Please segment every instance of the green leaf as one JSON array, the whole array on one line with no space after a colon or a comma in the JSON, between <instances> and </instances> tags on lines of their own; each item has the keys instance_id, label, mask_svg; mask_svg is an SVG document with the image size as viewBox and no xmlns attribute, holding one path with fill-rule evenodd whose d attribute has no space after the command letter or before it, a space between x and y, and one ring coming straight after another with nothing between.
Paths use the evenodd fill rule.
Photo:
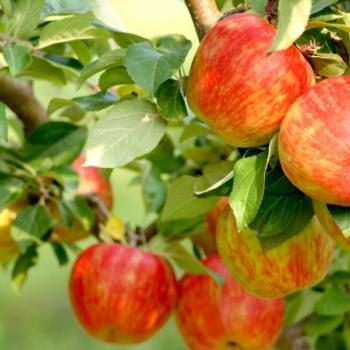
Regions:
<instances>
[{"instance_id":1,"label":"green leaf","mask_svg":"<svg viewBox=\"0 0 350 350\"><path fill-rule=\"evenodd\" d=\"M343 322L344 317L345 316L342 315L338 316L317 316L307 323L304 328L308 335L313 336L321 335L330 333L331 332L336 328Z\"/></svg>"},{"instance_id":2,"label":"green leaf","mask_svg":"<svg viewBox=\"0 0 350 350\"><path fill-rule=\"evenodd\" d=\"M84 41L72 41L68 44L71 46L80 62L84 65L86 65L91 62L92 57L93 53L92 52L88 46Z\"/></svg>"},{"instance_id":3,"label":"green leaf","mask_svg":"<svg viewBox=\"0 0 350 350\"><path fill-rule=\"evenodd\" d=\"M268 1L269 0L247 0L245 1L247 6L251 7L253 13L254 13L263 18L265 17L265 9L267 5Z\"/></svg>"},{"instance_id":4,"label":"green leaf","mask_svg":"<svg viewBox=\"0 0 350 350\"><path fill-rule=\"evenodd\" d=\"M203 274L211 276L220 286L223 284L223 278L212 271L202 264L202 262L192 255L189 252L179 241L167 241L163 239L157 237L157 240L153 240L150 245L151 251L163 256L173 262L183 271L190 274Z\"/></svg>"},{"instance_id":5,"label":"green leaf","mask_svg":"<svg viewBox=\"0 0 350 350\"><path fill-rule=\"evenodd\" d=\"M55 242L51 242L51 246L55 255L60 266L64 266L68 264L69 260L68 254L62 244L57 243Z\"/></svg>"},{"instance_id":6,"label":"green leaf","mask_svg":"<svg viewBox=\"0 0 350 350\"><path fill-rule=\"evenodd\" d=\"M148 153L156 147L165 133L166 123L152 103L148 101L140 99L129 99L118 102L111 108L98 121L90 131L86 147L87 151L86 164L106 168L112 168L126 165L135 159Z\"/></svg>"},{"instance_id":7,"label":"green leaf","mask_svg":"<svg viewBox=\"0 0 350 350\"><path fill-rule=\"evenodd\" d=\"M181 89L180 82L176 80L170 79L161 84L156 94L157 103L162 114L165 118L184 118L187 114L187 110L184 98L182 94Z\"/></svg>"},{"instance_id":8,"label":"green leaf","mask_svg":"<svg viewBox=\"0 0 350 350\"><path fill-rule=\"evenodd\" d=\"M313 67L317 73L321 76L325 77L329 77L343 75L347 68L347 64L343 60L340 55L332 53L317 53L315 56L311 56L310 58Z\"/></svg>"},{"instance_id":9,"label":"green leaf","mask_svg":"<svg viewBox=\"0 0 350 350\"><path fill-rule=\"evenodd\" d=\"M161 84L173 76L174 74L179 68L183 61L182 57L175 53L165 53L152 47L149 43L144 42L142 43L136 43L129 46L124 60L124 64L130 76L136 84L140 85L145 91L153 96Z\"/></svg>"},{"instance_id":10,"label":"green leaf","mask_svg":"<svg viewBox=\"0 0 350 350\"><path fill-rule=\"evenodd\" d=\"M167 188L164 182L162 181L160 172L158 168L154 166L149 162L143 162L142 181L142 191L147 213L158 212L163 205L166 197Z\"/></svg>"},{"instance_id":11,"label":"green leaf","mask_svg":"<svg viewBox=\"0 0 350 350\"><path fill-rule=\"evenodd\" d=\"M311 14L314 14L337 2L339 0L312 0L312 7Z\"/></svg>"},{"instance_id":12,"label":"green leaf","mask_svg":"<svg viewBox=\"0 0 350 350\"><path fill-rule=\"evenodd\" d=\"M116 67L122 66L122 60L125 55L126 51L122 49L115 49L117 50L110 51L104 54L97 60L92 62L86 66L84 68L81 72L80 76L78 80L78 84L82 84L85 81L90 77L98 73L103 70L111 68Z\"/></svg>"},{"instance_id":13,"label":"green leaf","mask_svg":"<svg viewBox=\"0 0 350 350\"><path fill-rule=\"evenodd\" d=\"M323 28L321 27L340 29L338 30L343 31L347 33L350 33L350 26L343 24L333 23L313 20L309 22L307 26L307 30L315 28Z\"/></svg>"},{"instance_id":14,"label":"green leaf","mask_svg":"<svg viewBox=\"0 0 350 350\"><path fill-rule=\"evenodd\" d=\"M318 338L315 346L315 350L348 350L348 348L345 341L343 337L340 333L332 333Z\"/></svg>"},{"instance_id":15,"label":"green leaf","mask_svg":"<svg viewBox=\"0 0 350 350\"><path fill-rule=\"evenodd\" d=\"M195 121L191 123L187 125L186 125L181 136L180 141L182 142L194 137L205 136L209 134L211 134L211 130L205 125Z\"/></svg>"},{"instance_id":16,"label":"green leaf","mask_svg":"<svg viewBox=\"0 0 350 350\"><path fill-rule=\"evenodd\" d=\"M176 54L179 58L179 64L183 63L186 57L192 46L191 41L184 36L179 34L169 34L157 38L155 41L155 45L161 52L172 54Z\"/></svg>"},{"instance_id":17,"label":"green leaf","mask_svg":"<svg viewBox=\"0 0 350 350\"><path fill-rule=\"evenodd\" d=\"M27 207L19 211L12 225L11 230L11 236L16 242L19 247L21 253L24 254L32 245L34 243L41 244L41 239L49 230L51 225L51 221L45 209L41 205L37 204L37 205Z\"/></svg>"},{"instance_id":18,"label":"green leaf","mask_svg":"<svg viewBox=\"0 0 350 350\"><path fill-rule=\"evenodd\" d=\"M126 68L122 66L118 67L111 68L107 70L100 76L98 84L100 88L104 91L113 86L117 85L128 84L132 84L133 82L129 75L128 74Z\"/></svg>"},{"instance_id":19,"label":"green leaf","mask_svg":"<svg viewBox=\"0 0 350 350\"><path fill-rule=\"evenodd\" d=\"M91 19L92 19L90 15L77 15L68 17L61 20L52 22L45 26L41 32L39 42L37 48L42 49L55 44L86 39L91 39L99 37L108 37L105 30L96 28L91 25Z\"/></svg>"},{"instance_id":20,"label":"green leaf","mask_svg":"<svg viewBox=\"0 0 350 350\"><path fill-rule=\"evenodd\" d=\"M78 196L67 195L61 203L61 204L66 212L66 214L70 216L69 222L68 226L75 221L79 221L85 230L91 230L95 222L95 218L93 209L89 205L84 197Z\"/></svg>"},{"instance_id":21,"label":"green leaf","mask_svg":"<svg viewBox=\"0 0 350 350\"><path fill-rule=\"evenodd\" d=\"M314 291L311 289L307 289L300 292L294 293L286 297L286 309L284 323L285 327L290 327L304 319L308 316L314 313L315 307L316 302L321 298L323 294L319 292Z\"/></svg>"},{"instance_id":22,"label":"green leaf","mask_svg":"<svg viewBox=\"0 0 350 350\"><path fill-rule=\"evenodd\" d=\"M22 157L33 166L42 169L48 169L59 166L69 164L80 154L85 143L87 135L87 130L83 127L78 127L72 124L64 122L49 122L40 126L31 133L24 148Z\"/></svg>"},{"instance_id":23,"label":"green leaf","mask_svg":"<svg viewBox=\"0 0 350 350\"><path fill-rule=\"evenodd\" d=\"M207 165L203 168L203 175L198 178L194 186L194 194L199 197L202 198L215 195L220 196L226 196L231 192L233 180L233 162L227 161L222 161L217 163L211 163Z\"/></svg>"},{"instance_id":24,"label":"green leaf","mask_svg":"<svg viewBox=\"0 0 350 350\"><path fill-rule=\"evenodd\" d=\"M71 100L60 98L54 98L50 100L47 110L47 113L50 115L60 109L73 106L77 108L80 108L76 102L74 102Z\"/></svg>"},{"instance_id":25,"label":"green leaf","mask_svg":"<svg viewBox=\"0 0 350 350\"><path fill-rule=\"evenodd\" d=\"M92 10L96 5L96 0L73 0L75 1L67 0L45 0L44 9L43 7L42 16L45 17L51 15L57 14L68 13L85 13Z\"/></svg>"},{"instance_id":26,"label":"green leaf","mask_svg":"<svg viewBox=\"0 0 350 350\"><path fill-rule=\"evenodd\" d=\"M135 34L124 32L118 31L114 31L113 34L113 38L118 45L118 46L122 48L126 48L132 44L135 43L145 42L149 42L149 40L145 38Z\"/></svg>"},{"instance_id":27,"label":"green leaf","mask_svg":"<svg viewBox=\"0 0 350 350\"><path fill-rule=\"evenodd\" d=\"M76 102L79 106L82 109L86 111L96 111L104 109L110 106L116 102L117 101L117 97L113 93L107 92L100 92L93 95L86 96L73 98L72 101Z\"/></svg>"},{"instance_id":28,"label":"green leaf","mask_svg":"<svg viewBox=\"0 0 350 350\"><path fill-rule=\"evenodd\" d=\"M257 231L262 243L266 237L266 243L272 244L277 243L289 238L295 234L301 232L310 221L314 214L311 200L291 185L278 165L276 172L270 172L267 178L265 194L259 210L254 220L250 226Z\"/></svg>"},{"instance_id":29,"label":"green leaf","mask_svg":"<svg viewBox=\"0 0 350 350\"><path fill-rule=\"evenodd\" d=\"M0 141L7 141L8 139L8 124L6 116L6 111L4 103L0 102Z\"/></svg>"},{"instance_id":30,"label":"green leaf","mask_svg":"<svg viewBox=\"0 0 350 350\"><path fill-rule=\"evenodd\" d=\"M256 155L238 160L235 164L233 173L234 175L234 179L232 191L230 195L229 201L237 222L238 231L240 231L247 227L254 219L261 205L264 193L265 185L265 175L268 162L268 151Z\"/></svg>"},{"instance_id":31,"label":"green leaf","mask_svg":"<svg viewBox=\"0 0 350 350\"><path fill-rule=\"evenodd\" d=\"M152 151L147 157L150 161L156 165L159 170L163 173L172 173L177 172L184 166L185 162L184 158L181 157L175 154L175 149L173 144L169 137L165 133L165 135L157 147L157 148Z\"/></svg>"},{"instance_id":32,"label":"green leaf","mask_svg":"<svg viewBox=\"0 0 350 350\"><path fill-rule=\"evenodd\" d=\"M322 297L316 305L316 311L319 315L326 316L331 316L342 315L350 310L350 295L342 289L338 287L333 286L333 287L326 289L326 290Z\"/></svg>"},{"instance_id":33,"label":"green leaf","mask_svg":"<svg viewBox=\"0 0 350 350\"><path fill-rule=\"evenodd\" d=\"M55 66L51 62L44 58L34 57L32 63L22 72L17 74L17 76L22 77L22 76L26 77L28 76L33 78L46 80L58 84L65 85L67 81L64 73L62 69Z\"/></svg>"},{"instance_id":34,"label":"green leaf","mask_svg":"<svg viewBox=\"0 0 350 350\"><path fill-rule=\"evenodd\" d=\"M328 209L333 219L336 223L339 228L342 232L345 237L348 238L350 237L350 208L331 205L328 205Z\"/></svg>"},{"instance_id":35,"label":"green leaf","mask_svg":"<svg viewBox=\"0 0 350 350\"><path fill-rule=\"evenodd\" d=\"M37 248L36 244L32 244L26 251L25 253L20 255L16 261L14 267L12 271L12 286L16 293L19 294L27 278L28 270L32 267L36 265L38 258Z\"/></svg>"},{"instance_id":36,"label":"green leaf","mask_svg":"<svg viewBox=\"0 0 350 350\"><path fill-rule=\"evenodd\" d=\"M278 23L277 32L270 49L271 52L286 49L292 45L303 33L307 25L311 11L312 4L312 0L279 0Z\"/></svg>"},{"instance_id":37,"label":"green leaf","mask_svg":"<svg viewBox=\"0 0 350 350\"><path fill-rule=\"evenodd\" d=\"M0 174L0 210L1 210L7 207L11 204L15 202L22 197L26 190L26 186L23 181L15 177L8 175L4 175Z\"/></svg>"},{"instance_id":38,"label":"green leaf","mask_svg":"<svg viewBox=\"0 0 350 350\"><path fill-rule=\"evenodd\" d=\"M40 17L44 2L44 0L30 0L32 1L24 0L16 0L15 11L14 17L11 22L13 37L18 38L25 39L29 37L40 21Z\"/></svg>"},{"instance_id":39,"label":"green leaf","mask_svg":"<svg viewBox=\"0 0 350 350\"><path fill-rule=\"evenodd\" d=\"M29 49L25 47L18 45L11 45L5 47L4 54L5 61L7 62L11 75L15 75L14 76L23 71L32 63L33 59L29 52Z\"/></svg>"},{"instance_id":40,"label":"green leaf","mask_svg":"<svg viewBox=\"0 0 350 350\"><path fill-rule=\"evenodd\" d=\"M118 46L122 48L126 48L130 45L134 43L145 42L145 41L150 42L149 39L143 37L135 34L121 31L114 28L98 20L95 20L91 23L98 28L102 28L106 29L112 33L112 36L114 40L118 45Z\"/></svg>"},{"instance_id":41,"label":"green leaf","mask_svg":"<svg viewBox=\"0 0 350 350\"><path fill-rule=\"evenodd\" d=\"M201 199L196 197L193 192L194 186L197 180L196 178L188 175L185 175L178 178L170 184L161 218L162 221L169 221L195 218L208 212L214 207L219 197L212 197Z\"/></svg>"}]
</instances>

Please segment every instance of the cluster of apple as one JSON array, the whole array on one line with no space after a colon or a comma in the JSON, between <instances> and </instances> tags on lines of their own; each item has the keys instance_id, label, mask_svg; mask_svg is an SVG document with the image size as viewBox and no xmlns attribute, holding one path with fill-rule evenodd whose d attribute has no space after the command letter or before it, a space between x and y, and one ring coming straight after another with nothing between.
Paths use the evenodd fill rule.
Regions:
<instances>
[{"instance_id":1,"label":"cluster of apple","mask_svg":"<svg viewBox=\"0 0 350 350\"><path fill-rule=\"evenodd\" d=\"M312 68L295 46L277 52L269 53L276 29L256 15L244 13L230 16L218 23L203 39L193 62L187 88L187 98L192 111L202 119L227 143L237 147L257 147L267 144L277 132L279 161L285 174L294 186L313 200L315 215L301 232L274 248L265 250L254 231L248 228L238 233L235 217L229 208L224 211L217 232L217 242L220 255L231 273L241 285L254 294L266 297L277 297L314 285L324 278L331 265L335 241L349 250L350 241L345 238L328 211L327 204L343 206L350 206L350 100L350 79L347 75L329 78L316 84Z\"/></svg>"},{"instance_id":2,"label":"cluster of apple","mask_svg":"<svg viewBox=\"0 0 350 350\"><path fill-rule=\"evenodd\" d=\"M242 349L259 350L270 349L276 341L282 326L284 314L284 298L261 298L250 293L240 286L229 273L218 255L214 253L203 261L205 266L221 276L224 280L222 287L209 275L201 275L185 274L178 282L170 264L162 257L144 249L117 243L99 243L87 249L79 256L71 273L70 286L70 298L75 313L84 329L92 336L107 342L121 344L135 344L146 340L155 334L169 318L174 309L178 327L190 349L199 350L228 349ZM208 216L208 235L215 235L217 220L223 209L223 204L228 205L226 200L220 202Z\"/></svg>"}]
</instances>

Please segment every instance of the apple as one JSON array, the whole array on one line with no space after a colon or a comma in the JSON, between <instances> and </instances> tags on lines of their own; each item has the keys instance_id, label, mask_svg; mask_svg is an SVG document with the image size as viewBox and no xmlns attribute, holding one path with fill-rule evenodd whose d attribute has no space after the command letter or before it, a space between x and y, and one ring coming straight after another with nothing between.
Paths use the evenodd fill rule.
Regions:
<instances>
[{"instance_id":1,"label":"apple","mask_svg":"<svg viewBox=\"0 0 350 350\"><path fill-rule=\"evenodd\" d=\"M97 194L108 209L111 209L113 204L112 189L109 181L103 176L98 168L91 166L82 166L86 158L85 153L82 153L73 163L73 169L78 173L79 177L79 184L78 193L83 195L86 194L93 193Z\"/></svg>"},{"instance_id":2,"label":"apple","mask_svg":"<svg viewBox=\"0 0 350 350\"><path fill-rule=\"evenodd\" d=\"M128 344L140 343L151 337L162 327L169 317L175 305L177 297L177 286L173 271L170 265L161 257L140 249L120 244L113 244L99 243L83 251L77 260L71 273L70 284L70 298L75 314L83 327L90 335L109 343Z\"/></svg>"},{"instance_id":3,"label":"apple","mask_svg":"<svg viewBox=\"0 0 350 350\"><path fill-rule=\"evenodd\" d=\"M274 27L258 16L248 13L232 15L220 21L206 34L199 47L191 67L187 87L187 99L190 107L194 114L205 121L211 129L215 132L228 144L239 147L254 147L268 143L274 133L278 131L283 118L294 101L314 83L315 79L311 67L296 47L292 46L285 50L278 51L271 54L268 53L276 32Z\"/></svg>"},{"instance_id":4,"label":"apple","mask_svg":"<svg viewBox=\"0 0 350 350\"><path fill-rule=\"evenodd\" d=\"M314 209L319 221L325 230L333 239L337 243L345 250L350 251L350 237L346 238L328 210L327 204L322 202L317 201L313 201Z\"/></svg>"},{"instance_id":5,"label":"apple","mask_svg":"<svg viewBox=\"0 0 350 350\"><path fill-rule=\"evenodd\" d=\"M264 297L278 297L313 286L323 279L331 267L335 243L323 228L315 215L301 232L284 241L277 245L265 246L252 229L246 228L239 233L234 215L230 207L227 207L222 214L218 225L217 236L218 251L229 271L240 284L247 290L256 295Z\"/></svg>"},{"instance_id":6,"label":"apple","mask_svg":"<svg viewBox=\"0 0 350 350\"><path fill-rule=\"evenodd\" d=\"M11 260L16 257L19 253L19 248L15 241L11 238L11 227L16 217L18 212L24 207L24 203L18 202L0 211L0 263L5 263Z\"/></svg>"},{"instance_id":7,"label":"apple","mask_svg":"<svg viewBox=\"0 0 350 350\"><path fill-rule=\"evenodd\" d=\"M295 101L286 116L282 124L279 136L279 155L282 168L291 182L304 193L315 200L342 206L350 206L350 76L340 76L324 80L312 88Z\"/></svg>"},{"instance_id":8,"label":"apple","mask_svg":"<svg viewBox=\"0 0 350 350\"><path fill-rule=\"evenodd\" d=\"M217 252L216 241L216 229L217 223L221 213L226 206L228 202L228 197L222 197L218 202L214 208L206 215L204 224L199 227L198 233L193 234L192 239L197 245L201 247L207 256L211 255Z\"/></svg>"},{"instance_id":9,"label":"apple","mask_svg":"<svg viewBox=\"0 0 350 350\"><path fill-rule=\"evenodd\" d=\"M246 291L231 277L218 255L214 255L203 261L206 266L223 277L224 283L221 288L209 275L194 275L186 274L179 283L179 295L176 310L176 318L178 327L190 350L220 350L235 349L264 350L271 349L276 341L282 326L284 314L284 302L283 298L271 299L266 299L255 296Z\"/></svg>"}]
</instances>

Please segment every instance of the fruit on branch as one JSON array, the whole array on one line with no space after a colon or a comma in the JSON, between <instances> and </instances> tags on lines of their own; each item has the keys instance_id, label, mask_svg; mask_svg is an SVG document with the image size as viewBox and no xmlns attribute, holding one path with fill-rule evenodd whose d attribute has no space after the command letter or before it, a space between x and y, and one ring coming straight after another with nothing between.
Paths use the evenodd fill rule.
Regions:
<instances>
[{"instance_id":1,"label":"fruit on branch","mask_svg":"<svg viewBox=\"0 0 350 350\"><path fill-rule=\"evenodd\" d=\"M284 300L280 298L276 299L265 299L254 296L243 289L228 273L218 255L207 258L204 262L206 266L223 277L224 283L221 288L209 275L192 275L186 274L179 283L179 296L176 311L176 318L178 327L190 350L218 350L235 349L264 350L271 349L281 331L284 313Z\"/></svg>"},{"instance_id":2,"label":"fruit on branch","mask_svg":"<svg viewBox=\"0 0 350 350\"><path fill-rule=\"evenodd\" d=\"M78 193L83 195L91 193L94 193L98 195L108 210L112 208L113 202L112 190L110 182L103 176L98 168L91 166L87 167L83 166L86 157L84 153L74 160L73 169L78 173L79 177L79 184Z\"/></svg>"},{"instance_id":3,"label":"fruit on branch","mask_svg":"<svg viewBox=\"0 0 350 350\"><path fill-rule=\"evenodd\" d=\"M192 240L201 247L207 256L211 255L217 252L216 241L216 228L219 217L221 213L227 205L228 201L227 197L222 197L217 204L207 215L204 223L200 228L201 232L192 236Z\"/></svg>"},{"instance_id":4,"label":"fruit on branch","mask_svg":"<svg viewBox=\"0 0 350 350\"><path fill-rule=\"evenodd\" d=\"M239 147L252 147L266 144L277 131L291 104L314 83L314 74L309 64L298 50L293 46L285 50L275 52L269 55L268 51L275 35L275 29L268 23L256 15L245 13L230 16L217 23L206 35L200 45L192 65L187 86L187 99L192 110L198 117L202 119L227 143Z\"/></svg>"},{"instance_id":5,"label":"fruit on branch","mask_svg":"<svg viewBox=\"0 0 350 350\"><path fill-rule=\"evenodd\" d=\"M222 214L217 228L217 243L219 253L228 269L237 281L247 290L262 297L278 297L313 286L323 279L331 266L335 246L334 242L321 226L315 215L302 231L277 245L268 246L261 241L254 231L248 227L239 233L234 215L230 207L227 207Z\"/></svg>"},{"instance_id":6,"label":"fruit on branch","mask_svg":"<svg viewBox=\"0 0 350 350\"><path fill-rule=\"evenodd\" d=\"M18 212L25 206L25 202L20 201L0 211L0 263L4 263L9 261L19 255L19 248L15 241L11 238L11 227L16 217Z\"/></svg>"},{"instance_id":7,"label":"fruit on branch","mask_svg":"<svg viewBox=\"0 0 350 350\"><path fill-rule=\"evenodd\" d=\"M345 76L328 78L317 84L295 101L285 118L282 124L279 136L279 154L282 167L289 180L303 192L314 199L335 205L350 206L350 76Z\"/></svg>"},{"instance_id":8,"label":"fruit on branch","mask_svg":"<svg viewBox=\"0 0 350 350\"><path fill-rule=\"evenodd\" d=\"M82 252L78 258L72 271L70 281L70 297L74 311L82 326L89 334L106 342L124 344L139 343L151 337L166 321L170 315L176 302L177 294L176 280L171 266L162 258L139 249L120 244L111 244L99 243Z\"/></svg>"},{"instance_id":9,"label":"fruit on branch","mask_svg":"<svg viewBox=\"0 0 350 350\"><path fill-rule=\"evenodd\" d=\"M337 224L329 211L326 203L321 202L317 201L313 201L314 210L318 218L320 223L328 234L333 238L335 242L339 244L344 250L350 251L350 237L346 238Z\"/></svg>"}]
</instances>

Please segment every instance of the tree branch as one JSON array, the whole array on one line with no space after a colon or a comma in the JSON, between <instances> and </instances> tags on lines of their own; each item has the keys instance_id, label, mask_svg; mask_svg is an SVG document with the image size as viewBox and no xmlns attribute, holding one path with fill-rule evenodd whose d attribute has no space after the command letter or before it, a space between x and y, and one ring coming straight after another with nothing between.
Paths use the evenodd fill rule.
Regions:
<instances>
[{"instance_id":1,"label":"tree branch","mask_svg":"<svg viewBox=\"0 0 350 350\"><path fill-rule=\"evenodd\" d=\"M47 115L45 110L41 104L36 98L33 93L31 84L28 82L18 80L2 74L0 77L0 100L8 106L22 121L24 125L25 131L27 134L36 127L47 119Z\"/></svg>"},{"instance_id":2,"label":"tree branch","mask_svg":"<svg viewBox=\"0 0 350 350\"><path fill-rule=\"evenodd\" d=\"M217 22L221 18L222 14L218 9L215 0L184 0L190 13L199 39L200 41L204 36Z\"/></svg>"}]
</instances>

